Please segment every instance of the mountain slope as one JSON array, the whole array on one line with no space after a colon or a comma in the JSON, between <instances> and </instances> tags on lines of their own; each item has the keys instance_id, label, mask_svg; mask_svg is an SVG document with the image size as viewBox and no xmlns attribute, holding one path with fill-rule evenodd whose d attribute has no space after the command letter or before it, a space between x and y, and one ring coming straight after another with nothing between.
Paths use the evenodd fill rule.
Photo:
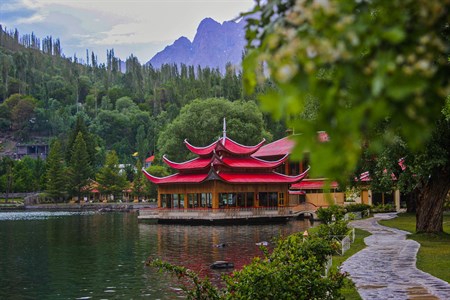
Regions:
<instances>
[{"instance_id":1,"label":"mountain slope","mask_svg":"<svg viewBox=\"0 0 450 300\"><path fill-rule=\"evenodd\" d=\"M235 66L240 67L243 52L245 44L245 21L243 20L237 23L232 21L227 21L221 24L210 18L205 18L199 25L195 36L192 42L185 37L181 37L161 51L156 54L147 64L151 64L154 68L160 68L162 64L184 64L204 67L219 68L224 74L226 64L229 62Z\"/></svg>"}]
</instances>

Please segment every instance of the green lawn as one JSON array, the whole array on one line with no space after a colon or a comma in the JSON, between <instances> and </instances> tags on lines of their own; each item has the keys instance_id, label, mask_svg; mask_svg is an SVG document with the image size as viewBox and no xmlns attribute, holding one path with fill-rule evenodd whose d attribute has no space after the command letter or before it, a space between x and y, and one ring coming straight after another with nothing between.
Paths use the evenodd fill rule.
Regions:
<instances>
[{"instance_id":1,"label":"green lawn","mask_svg":"<svg viewBox=\"0 0 450 300\"><path fill-rule=\"evenodd\" d=\"M23 202L23 198L9 198L7 204L22 204ZM6 203L6 199L4 198L0 198L0 204L4 204Z\"/></svg>"},{"instance_id":2,"label":"green lawn","mask_svg":"<svg viewBox=\"0 0 450 300\"><path fill-rule=\"evenodd\" d=\"M408 238L415 240L421 244L417 258L417 267L422 270L450 283L450 211L444 214L444 233L439 235L423 234L415 234L415 233L408 235ZM416 223L415 214L408 214L399 214L397 218L389 220L380 221L380 224L391 227L411 232L415 232Z\"/></svg>"}]
</instances>

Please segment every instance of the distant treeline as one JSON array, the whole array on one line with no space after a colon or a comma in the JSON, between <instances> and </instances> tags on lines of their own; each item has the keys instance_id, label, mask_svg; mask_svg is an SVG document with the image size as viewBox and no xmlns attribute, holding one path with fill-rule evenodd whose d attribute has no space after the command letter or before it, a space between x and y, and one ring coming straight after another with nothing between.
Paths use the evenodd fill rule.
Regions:
<instances>
[{"instance_id":1,"label":"distant treeline","mask_svg":"<svg viewBox=\"0 0 450 300\"><path fill-rule=\"evenodd\" d=\"M95 53L87 51L85 60L76 57L68 58L63 55L60 40L47 36L41 40L32 33L20 36L17 30L7 31L0 26L0 132L8 133L23 141L28 141L37 136L67 138L67 134L74 126L77 116L82 117L90 133L96 136L98 146L106 150L115 150L121 161L128 159L137 149L136 137L139 127L149 142L149 151L157 150L157 142L159 133L178 116L181 108L195 99L222 98L226 101L255 101L256 95L244 95L242 87L242 75L228 64L225 75L217 69L183 65L164 65L158 70L149 65L142 65L134 55L130 55L124 62L115 56L114 49L107 50L107 63L99 63ZM265 129L276 138L283 134L284 127L274 122L268 117L264 115ZM260 88L265 90L269 83Z\"/></svg>"}]
</instances>

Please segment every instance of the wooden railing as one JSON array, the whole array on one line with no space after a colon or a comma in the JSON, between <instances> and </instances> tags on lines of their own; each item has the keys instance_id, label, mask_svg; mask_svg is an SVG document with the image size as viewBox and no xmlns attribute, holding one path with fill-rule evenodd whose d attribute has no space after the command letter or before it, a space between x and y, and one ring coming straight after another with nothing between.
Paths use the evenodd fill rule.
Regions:
<instances>
[{"instance_id":1,"label":"wooden railing","mask_svg":"<svg viewBox=\"0 0 450 300\"><path fill-rule=\"evenodd\" d=\"M218 219L223 218L227 219L238 218L249 218L265 216L286 216L290 215L290 207L252 207L250 208L220 208L216 209L208 208L175 208L140 209L139 214L141 218L147 217L166 218L197 218L204 219L202 218Z\"/></svg>"}]
</instances>

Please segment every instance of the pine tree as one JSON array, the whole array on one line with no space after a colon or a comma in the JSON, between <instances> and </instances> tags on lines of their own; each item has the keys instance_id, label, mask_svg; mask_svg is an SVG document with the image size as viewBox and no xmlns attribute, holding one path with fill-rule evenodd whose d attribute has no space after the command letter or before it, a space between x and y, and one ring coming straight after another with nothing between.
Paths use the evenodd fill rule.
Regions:
<instances>
[{"instance_id":1,"label":"pine tree","mask_svg":"<svg viewBox=\"0 0 450 300\"><path fill-rule=\"evenodd\" d=\"M85 143L89 161L91 167L95 167L95 153L96 155L95 147L97 146L92 135L88 131L87 127L83 118L81 115L77 115L76 123L73 129L69 134L67 143L66 160L70 162L73 151L74 144L77 137L80 132L82 133L82 136Z\"/></svg>"},{"instance_id":2,"label":"pine tree","mask_svg":"<svg viewBox=\"0 0 450 300\"><path fill-rule=\"evenodd\" d=\"M142 169L142 164L146 158L147 152L149 148L149 143L145 133L145 129L144 125L140 125L137 131L136 138L136 143L138 154L138 159L141 163L141 167Z\"/></svg>"},{"instance_id":3,"label":"pine tree","mask_svg":"<svg viewBox=\"0 0 450 300\"><path fill-rule=\"evenodd\" d=\"M128 182L126 179L125 174L121 174L120 171L118 157L114 149L107 154L105 163L103 167L99 171L96 177L99 184L99 190L103 193L108 195L117 196L122 195L122 191L127 188Z\"/></svg>"},{"instance_id":4,"label":"pine tree","mask_svg":"<svg viewBox=\"0 0 450 300\"><path fill-rule=\"evenodd\" d=\"M49 154L46 161L45 184L45 190L49 197L59 201L66 195L67 191L67 184L66 169L61 144L57 139L51 145L50 149Z\"/></svg>"},{"instance_id":5,"label":"pine tree","mask_svg":"<svg viewBox=\"0 0 450 300\"><path fill-rule=\"evenodd\" d=\"M76 138L73 146L72 151L71 159L69 167L69 174L72 192L76 195L79 203L82 192L83 187L87 185L88 181L92 175L92 168L90 164L89 157L83 135L80 131Z\"/></svg>"}]
</instances>

